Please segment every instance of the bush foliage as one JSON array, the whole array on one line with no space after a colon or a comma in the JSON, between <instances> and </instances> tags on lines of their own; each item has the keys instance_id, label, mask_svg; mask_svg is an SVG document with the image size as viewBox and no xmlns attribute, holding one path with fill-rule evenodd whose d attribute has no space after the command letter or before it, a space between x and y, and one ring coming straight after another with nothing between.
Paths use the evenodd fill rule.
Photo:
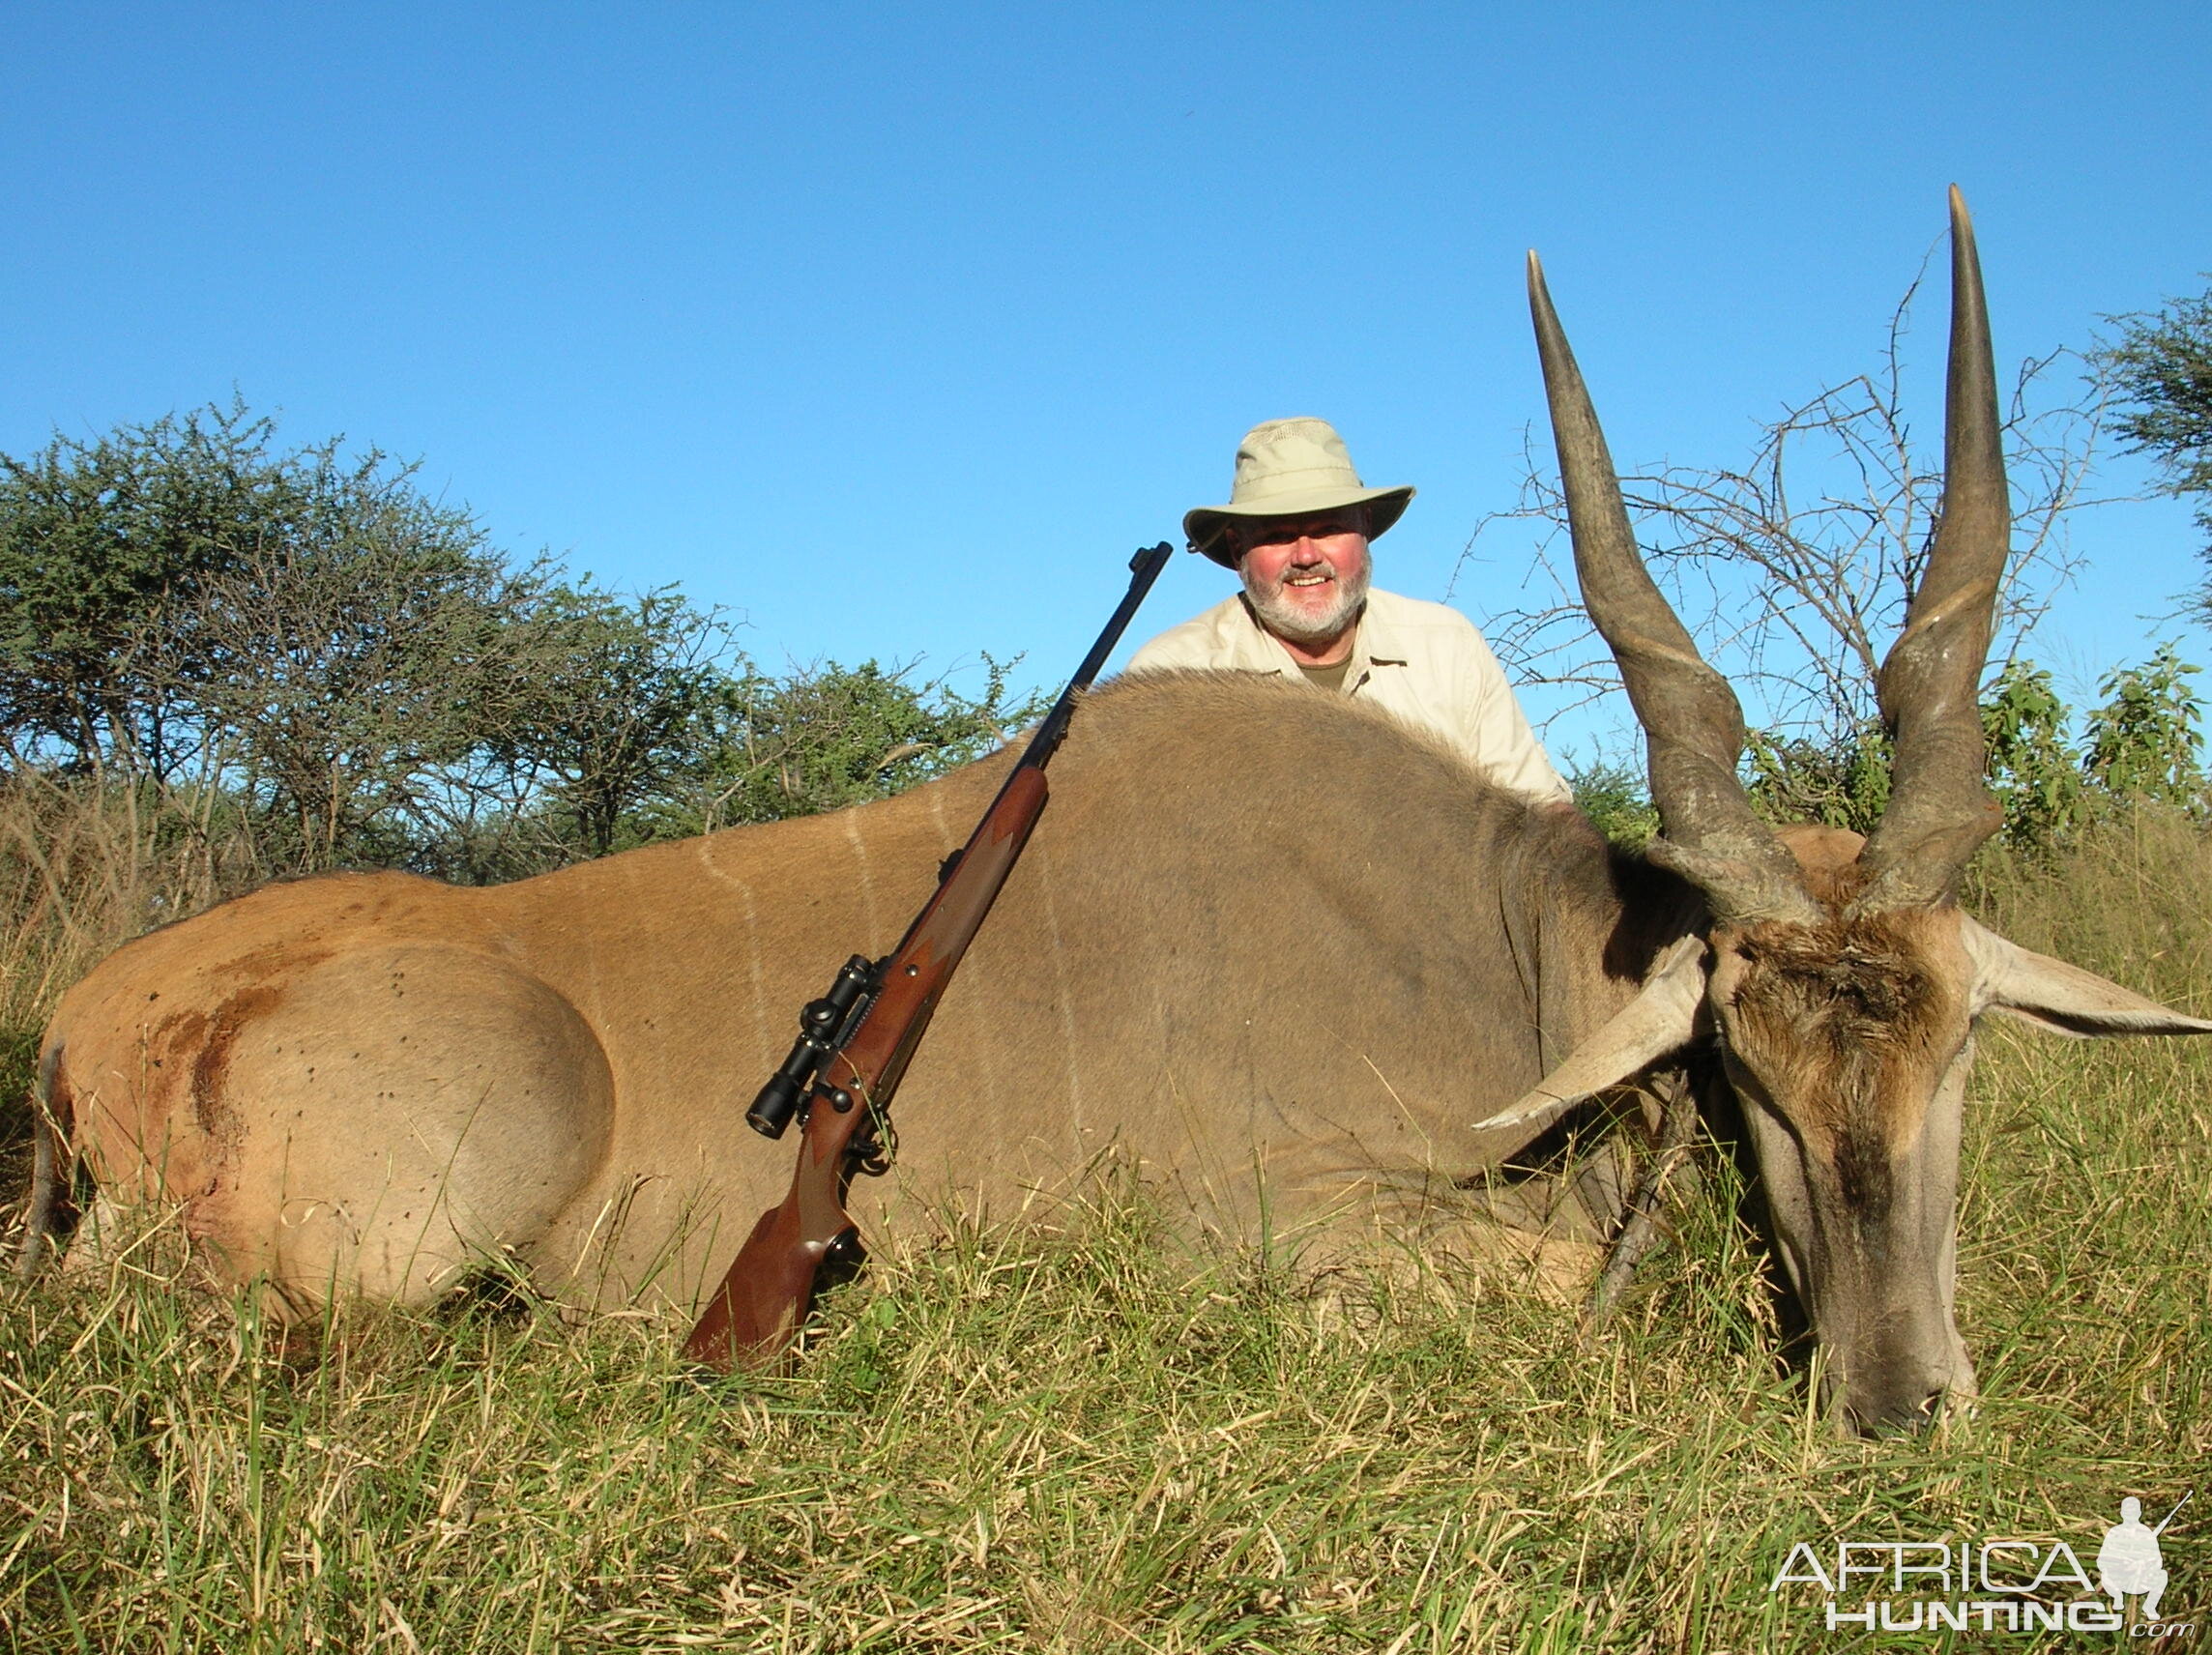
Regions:
<instances>
[{"instance_id":1,"label":"bush foliage","mask_svg":"<svg viewBox=\"0 0 2212 1655\"><path fill-rule=\"evenodd\" d=\"M234 401L82 440L59 436L27 460L0 456L0 735L13 775L125 791L178 834L224 834L219 885L338 866L403 865L467 881L512 877L661 837L857 803L976 757L1041 710L1011 691L1007 664L987 660L983 694L971 698L906 666L817 664L771 676L744 655L728 618L666 589L629 596L496 550L470 512L424 496L416 470L372 448L349 455L340 439L285 449L273 421Z\"/></svg>"},{"instance_id":2,"label":"bush foliage","mask_svg":"<svg viewBox=\"0 0 2212 1655\"><path fill-rule=\"evenodd\" d=\"M2003 842L2015 852L2049 856L2088 827L2145 800L2171 807L2190 820L2212 821L2212 779L2204 771L2201 749L2202 700L2191 682L2200 668L2181 660L2169 641L2141 665L2115 670L2100 682L2100 703L2080 716L2057 696L2049 672L2024 659L2009 663L1991 683L1982 705L1988 784L2004 810ZM1746 750L1746 782L1755 806L1769 822L1814 822L1868 833L1888 806L1892 747L1880 724L1869 720L1841 741L1830 743L1753 730ZM1616 841L1638 849L1659 826L1639 775L1626 767L1600 759L1570 776L1578 805Z\"/></svg>"}]
</instances>

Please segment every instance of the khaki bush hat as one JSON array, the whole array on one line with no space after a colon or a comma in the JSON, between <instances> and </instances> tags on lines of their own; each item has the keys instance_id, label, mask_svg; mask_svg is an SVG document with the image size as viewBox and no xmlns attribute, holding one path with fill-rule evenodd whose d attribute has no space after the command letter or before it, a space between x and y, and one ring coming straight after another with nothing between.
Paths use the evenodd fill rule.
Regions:
<instances>
[{"instance_id":1,"label":"khaki bush hat","mask_svg":"<svg viewBox=\"0 0 2212 1655\"><path fill-rule=\"evenodd\" d=\"M1361 503L1371 506L1369 538L1378 537L1397 522L1415 491L1412 487L1366 488L1354 470L1342 438L1328 422L1309 416L1265 421L1247 432L1237 451L1231 499L1227 505L1193 508L1182 521L1190 545L1225 566L1234 567L1236 561L1222 538L1230 519L1302 515Z\"/></svg>"}]
</instances>

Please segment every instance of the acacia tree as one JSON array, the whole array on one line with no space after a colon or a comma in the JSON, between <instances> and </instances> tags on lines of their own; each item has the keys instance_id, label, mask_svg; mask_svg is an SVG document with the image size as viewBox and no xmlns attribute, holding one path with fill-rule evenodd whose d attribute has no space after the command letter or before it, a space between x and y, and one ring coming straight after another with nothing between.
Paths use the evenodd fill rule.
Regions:
<instances>
[{"instance_id":1,"label":"acacia tree","mask_svg":"<svg viewBox=\"0 0 2212 1655\"><path fill-rule=\"evenodd\" d=\"M209 582L186 617L209 666L191 700L208 730L221 733L229 786L266 819L264 841L276 865L300 868L399 859L413 825L446 777L491 739L516 681L517 635L548 584L540 565L513 571L486 548L473 519L415 496L406 476L361 470L315 491L312 508Z\"/></svg>"},{"instance_id":2,"label":"acacia tree","mask_svg":"<svg viewBox=\"0 0 2212 1655\"><path fill-rule=\"evenodd\" d=\"M1713 663L1737 684L1756 731L1751 751L1755 793L1777 811L1861 826L1879 816L1888 771L1874 681L1924 564L1942 489L1940 453L1920 439L1907 351L1917 278L1893 312L1877 367L1823 389L1762 425L1747 460L1730 467L1668 466L1621 478L1647 563ZM2083 507L2108 391L2100 375L2068 390L2057 369L2080 359L2061 351L2022 363L2003 430L2015 508L2014 552L2000 597L1994 663L2000 673L2077 564L2066 534L2067 516ZM1536 524L1535 601L1500 616L1494 639L1507 666L1530 682L1587 685L1592 697L1618 684L1616 669L1590 625L1561 558L1566 516L1555 471L1528 448L1517 508L1483 520L1461 561L1464 567L1484 537L1508 524Z\"/></svg>"},{"instance_id":3,"label":"acacia tree","mask_svg":"<svg viewBox=\"0 0 2212 1655\"><path fill-rule=\"evenodd\" d=\"M372 448L348 452L342 438L280 448L275 421L232 400L82 440L59 436L28 460L0 457L0 733L15 764L146 795L158 823L204 833L216 815L247 826L244 875L400 858L448 768L468 765L516 697L512 636L555 585L543 561L514 569L468 511L424 496L416 470Z\"/></svg>"},{"instance_id":4,"label":"acacia tree","mask_svg":"<svg viewBox=\"0 0 2212 1655\"><path fill-rule=\"evenodd\" d=\"M0 455L0 710L15 743L76 764L171 777L184 755L204 745L208 726L243 712L282 663L301 676L364 646L368 634L420 629L428 587L494 586L506 567L468 512L424 499L414 483L416 470L373 449L347 458L342 437L283 451L275 448L276 422L235 402L129 425L90 441L59 436L27 461ZM354 684L332 667L329 699L350 695Z\"/></svg>"},{"instance_id":5,"label":"acacia tree","mask_svg":"<svg viewBox=\"0 0 2212 1655\"><path fill-rule=\"evenodd\" d=\"M73 768L169 778L201 745L190 705L211 665L188 620L209 585L294 512L300 497L295 457L271 452L275 424L235 401L118 428L89 441L59 435L28 459L0 455L0 719L19 759L57 756Z\"/></svg>"},{"instance_id":6,"label":"acacia tree","mask_svg":"<svg viewBox=\"0 0 2212 1655\"><path fill-rule=\"evenodd\" d=\"M721 611L699 609L671 588L625 598L586 584L554 588L513 634L513 668L491 749L504 761L520 821L529 821L528 798L542 800L585 856L603 855L630 839L654 835L635 831L634 812L678 785L706 742L714 701L729 683L747 682L753 676Z\"/></svg>"},{"instance_id":7,"label":"acacia tree","mask_svg":"<svg viewBox=\"0 0 2212 1655\"><path fill-rule=\"evenodd\" d=\"M2212 286L2199 296L2171 300L2162 310L2115 318L2120 337L2100 349L2099 358L2115 378L2124 410L2115 423L2133 450L2149 454L2162 468L2166 492L2203 499L2195 519L2207 537L2201 556L2212 562ZM2212 621L2212 584L2198 592L2194 605L2200 618Z\"/></svg>"}]
</instances>

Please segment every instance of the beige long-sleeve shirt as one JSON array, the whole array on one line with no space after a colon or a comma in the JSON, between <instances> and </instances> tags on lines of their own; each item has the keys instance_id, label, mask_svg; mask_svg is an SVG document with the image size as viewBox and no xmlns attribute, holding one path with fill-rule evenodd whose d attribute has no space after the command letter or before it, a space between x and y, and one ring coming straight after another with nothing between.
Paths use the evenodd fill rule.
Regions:
<instances>
[{"instance_id":1,"label":"beige long-sleeve shirt","mask_svg":"<svg viewBox=\"0 0 2212 1655\"><path fill-rule=\"evenodd\" d=\"M1545 802L1572 798L1538 742L1493 653L1470 621L1446 606L1370 589L1342 692L1363 699L1444 739L1499 785ZM1144 644L1129 663L1128 671L1201 669L1267 673L1299 680L1300 668L1279 642L1260 625L1239 594Z\"/></svg>"}]
</instances>

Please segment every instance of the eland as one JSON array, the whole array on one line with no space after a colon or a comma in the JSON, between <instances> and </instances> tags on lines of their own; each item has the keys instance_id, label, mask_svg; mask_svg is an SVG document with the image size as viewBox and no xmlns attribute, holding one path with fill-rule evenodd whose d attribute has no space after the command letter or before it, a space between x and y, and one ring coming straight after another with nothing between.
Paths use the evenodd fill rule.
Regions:
<instances>
[{"instance_id":1,"label":"eland","mask_svg":"<svg viewBox=\"0 0 2212 1655\"><path fill-rule=\"evenodd\" d=\"M1999 819L1985 787L1977 697L2010 531L1993 362L1971 227L1954 190L1946 479L1939 528L1877 689L1896 753L1890 807L1870 836L1762 825L1737 778L1743 716L1643 566L1595 415L1531 254L1529 289L1585 601L1618 662L1643 731L1662 832L1644 857L1612 849L1585 821L1491 788L1460 757L1384 714L1298 686L1205 673L1128 678L1088 698L1053 772L1054 799L947 997L898 1099L899 1165L854 1210L865 1225L911 1223L948 1196L1002 1214L1121 1156L1226 1231L1468 1223L1466 1188L1578 1108L1623 1083L1714 1074L1740 1113L1782 1258L1847 1418L1867 1432L1918 1424L1975 1385L1952 1307L1961 1117L1977 1019L2000 1011L2071 1035L2212 1032L2212 1026L1992 934L1957 906L1961 872ZM486 1257L505 1257L553 1297L582 1306L655 1297L693 1309L788 1176L789 1154L743 1130L742 1108L789 1044L792 1015L849 953L886 951L998 784L1001 756L878 804L643 849L501 887L461 889L396 873L335 876L272 886L126 944L66 995L38 1069L42 1133L25 1265L67 1218L72 1158L97 1182L102 1208L173 1205L216 1273L302 1317L340 1294L423 1302Z\"/></svg>"}]
</instances>

